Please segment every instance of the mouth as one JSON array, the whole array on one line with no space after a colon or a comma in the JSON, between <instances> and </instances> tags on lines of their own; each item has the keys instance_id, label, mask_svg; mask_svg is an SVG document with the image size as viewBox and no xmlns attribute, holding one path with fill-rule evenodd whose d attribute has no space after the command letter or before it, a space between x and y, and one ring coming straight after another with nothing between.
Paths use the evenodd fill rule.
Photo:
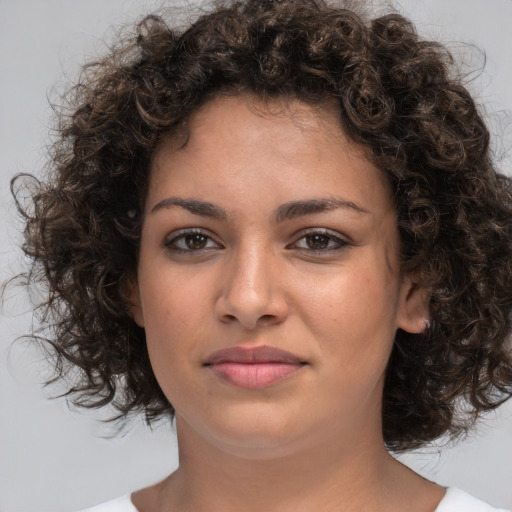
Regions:
<instances>
[{"instance_id":1,"label":"mouth","mask_svg":"<svg viewBox=\"0 0 512 512\"><path fill-rule=\"evenodd\" d=\"M289 352L267 346L248 348L239 346L220 350L214 353L208 358L204 365L217 377L236 386L248 389L261 389L272 385L294 375L307 364L298 357Z\"/></svg>"}]
</instances>

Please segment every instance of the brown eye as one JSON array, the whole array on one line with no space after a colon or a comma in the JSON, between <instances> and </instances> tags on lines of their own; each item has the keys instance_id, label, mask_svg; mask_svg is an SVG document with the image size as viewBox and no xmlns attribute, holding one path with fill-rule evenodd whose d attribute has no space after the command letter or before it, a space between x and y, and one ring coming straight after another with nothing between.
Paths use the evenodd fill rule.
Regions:
<instances>
[{"instance_id":1,"label":"brown eye","mask_svg":"<svg viewBox=\"0 0 512 512\"><path fill-rule=\"evenodd\" d=\"M330 242L332 242L332 238L326 235L318 234L312 234L314 235L309 235L304 238L309 249L318 250L325 249L329 247Z\"/></svg>"},{"instance_id":2,"label":"brown eye","mask_svg":"<svg viewBox=\"0 0 512 512\"><path fill-rule=\"evenodd\" d=\"M351 244L336 233L329 230L319 229L304 234L288 247L290 249L298 249L304 251L310 251L311 253L324 254L331 253L342 250Z\"/></svg>"},{"instance_id":3,"label":"brown eye","mask_svg":"<svg viewBox=\"0 0 512 512\"><path fill-rule=\"evenodd\" d=\"M202 234L193 234L191 235L187 235L183 237L186 247L191 250L199 250L205 248L207 244L208 239L209 238Z\"/></svg>"},{"instance_id":4,"label":"brown eye","mask_svg":"<svg viewBox=\"0 0 512 512\"><path fill-rule=\"evenodd\" d=\"M183 231L175 235L164 242L165 247L172 252L183 253L191 253L223 248L219 244L214 241L211 236L201 231Z\"/></svg>"}]
</instances>

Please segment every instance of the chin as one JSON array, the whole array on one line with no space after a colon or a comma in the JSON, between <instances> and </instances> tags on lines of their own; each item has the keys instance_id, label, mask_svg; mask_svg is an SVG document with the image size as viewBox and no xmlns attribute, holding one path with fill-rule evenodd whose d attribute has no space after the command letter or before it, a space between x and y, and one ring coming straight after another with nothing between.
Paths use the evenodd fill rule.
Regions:
<instances>
[{"instance_id":1,"label":"chin","mask_svg":"<svg viewBox=\"0 0 512 512\"><path fill-rule=\"evenodd\" d=\"M226 453L244 458L256 460L265 460L283 457L295 452L300 445L305 433L303 429L303 418L296 415L285 414L284 407L269 406L269 404L253 404L253 407L232 407L223 409L208 420L203 417L194 421L189 417L186 426L178 420L178 434L180 429L192 427L201 438Z\"/></svg>"}]
</instances>

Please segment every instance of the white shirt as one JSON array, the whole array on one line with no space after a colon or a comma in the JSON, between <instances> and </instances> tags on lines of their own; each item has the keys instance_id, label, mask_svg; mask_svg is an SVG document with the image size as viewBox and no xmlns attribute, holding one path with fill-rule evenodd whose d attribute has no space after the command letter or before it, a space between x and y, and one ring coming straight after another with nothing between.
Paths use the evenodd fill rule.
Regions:
<instances>
[{"instance_id":1,"label":"white shirt","mask_svg":"<svg viewBox=\"0 0 512 512\"><path fill-rule=\"evenodd\" d=\"M434 512L512 512L512 511L493 507L463 491L457 488L450 487ZM121 497L79 512L138 512L132 503L130 495Z\"/></svg>"}]
</instances>

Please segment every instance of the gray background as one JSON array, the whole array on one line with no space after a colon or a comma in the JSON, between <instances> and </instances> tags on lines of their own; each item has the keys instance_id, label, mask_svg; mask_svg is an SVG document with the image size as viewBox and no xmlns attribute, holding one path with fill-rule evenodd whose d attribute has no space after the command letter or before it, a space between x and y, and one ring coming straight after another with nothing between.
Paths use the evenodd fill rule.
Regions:
<instances>
[{"instance_id":1,"label":"gray background","mask_svg":"<svg viewBox=\"0 0 512 512\"><path fill-rule=\"evenodd\" d=\"M136 418L130 430L112 439L113 429L97 421L106 416L104 412L71 412L63 400L47 400L45 396L57 390L43 390L39 384L44 380L45 365L41 363L41 354L32 346L22 342L12 346L13 339L31 329L30 305L25 291L9 291L0 322L0 512L64 512L78 509L144 486L159 479L176 467L176 445L171 426L164 422L151 432ZM9 178L17 172L38 172L44 165L51 115L47 97L56 98L56 93L76 76L79 64L104 50L103 40L113 38L112 26L119 27L160 5L150 0L0 0L0 281L14 274L24 262L16 247L20 242L19 227L8 189ZM485 108L494 137L494 150L507 173L511 168L510 110L512 105L512 66L510 62L512 10L512 0L403 0L396 4L416 22L422 34L447 42L456 54L468 52L463 42L474 44L487 54L486 69L471 82L471 89ZM403 458L407 464L443 485L456 485L496 505L512 508L512 402L485 419L476 433L456 447L440 451L436 446ZM484 60L482 53L472 51L462 59L467 64L478 67Z\"/></svg>"}]
</instances>

